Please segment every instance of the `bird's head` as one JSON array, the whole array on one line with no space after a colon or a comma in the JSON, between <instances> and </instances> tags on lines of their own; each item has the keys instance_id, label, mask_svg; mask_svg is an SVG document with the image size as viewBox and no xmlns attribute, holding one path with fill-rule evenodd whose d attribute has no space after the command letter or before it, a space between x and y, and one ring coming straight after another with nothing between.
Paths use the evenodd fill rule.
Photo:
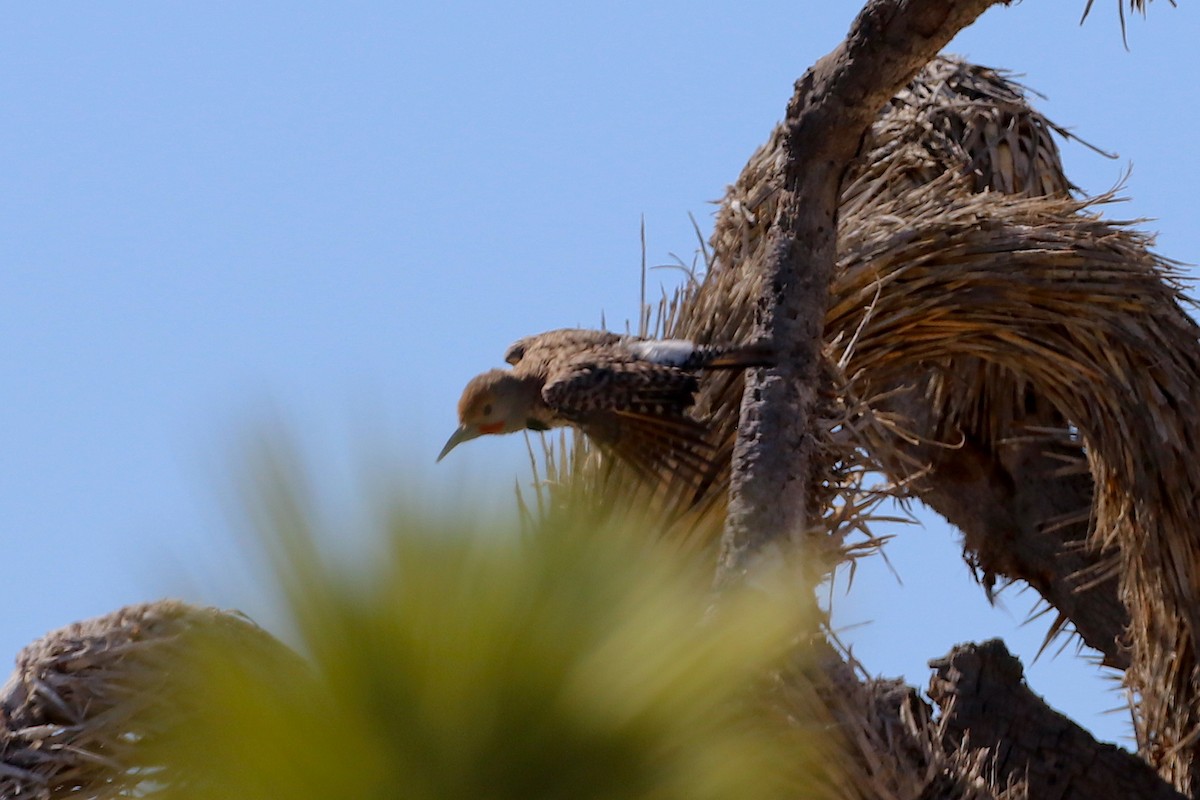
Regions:
<instances>
[{"instance_id":1,"label":"bird's head","mask_svg":"<svg viewBox=\"0 0 1200 800\"><path fill-rule=\"evenodd\" d=\"M460 443L476 438L482 435L510 433L528 427L537 393L536 388L528 381L508 370L491 370L472 379L465 388L458 404L459 427L452 435L437 458L438 462Z\"/></svg>"}]
</instances>

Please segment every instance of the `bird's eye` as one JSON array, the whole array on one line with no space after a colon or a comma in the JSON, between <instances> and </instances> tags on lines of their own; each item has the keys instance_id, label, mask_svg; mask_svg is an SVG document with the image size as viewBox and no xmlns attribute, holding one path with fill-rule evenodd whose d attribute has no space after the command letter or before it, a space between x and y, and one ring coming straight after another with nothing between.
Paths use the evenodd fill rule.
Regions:
<instances>
[{"instance_id":1,"label":"bird's eye","mask_svg":"<svg viewBox=\"0 0 1200 800\"><path fill-rule=\"evenodd\" d=\"M492 411L492 404L485 404L482 410L482 414L486 417L491 415Z\"/></svg>"}]
</instances>

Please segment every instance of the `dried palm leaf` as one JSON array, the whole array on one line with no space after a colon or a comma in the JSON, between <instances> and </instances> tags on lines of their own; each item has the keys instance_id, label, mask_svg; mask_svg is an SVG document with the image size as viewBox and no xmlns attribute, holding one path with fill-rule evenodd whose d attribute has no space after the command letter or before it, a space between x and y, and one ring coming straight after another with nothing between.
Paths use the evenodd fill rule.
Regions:
<instances>
[{"instance_id":1,"label":"dried palm leaf","mask_svg":"<svg viewBox=\"0 0 1200 800\"><path fill-rule=\"evenodd\" d=\"M292 659L291 652L241 616L169 601L130 606L50 633L25 647L18 656L16 670L0 691L0 798L105 800L109 798L154 796L163 787L156 782L157 766L146 761L147 744L165 734L168 725L186 724L178 694L170 690L173 668L178 666L183 639L192 634L217 630L248 652L265 649Z\"/></svg>"}]
</instances>

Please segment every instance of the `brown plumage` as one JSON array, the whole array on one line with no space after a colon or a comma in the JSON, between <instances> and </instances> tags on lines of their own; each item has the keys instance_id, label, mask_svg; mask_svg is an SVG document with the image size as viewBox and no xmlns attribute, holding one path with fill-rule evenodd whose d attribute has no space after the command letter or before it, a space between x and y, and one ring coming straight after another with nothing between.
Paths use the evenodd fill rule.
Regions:
<instances>
[{"instance_id":1,"label":"brown plumage","mask_svg":"<svg viewBox=\"0 0 1200 800\"><path fill-rule=\"evenodd\" d=\"M525 429L540 430L567 425L578 427L603 449L626 461L648 478L678 473L697 485L711 478L713 447L708 443L706 424L687 415L699 388L699 372L714 369L738 369L768 365L768 353L763 346L698 345L684 340L653 340L593 330L563 329L523 338L508 348L504 357L513 369L488 371L468 382L458 405L460 425L439 456L439 460L460 443L481 435L507 433Z\"/></svg>"}]
</instances>

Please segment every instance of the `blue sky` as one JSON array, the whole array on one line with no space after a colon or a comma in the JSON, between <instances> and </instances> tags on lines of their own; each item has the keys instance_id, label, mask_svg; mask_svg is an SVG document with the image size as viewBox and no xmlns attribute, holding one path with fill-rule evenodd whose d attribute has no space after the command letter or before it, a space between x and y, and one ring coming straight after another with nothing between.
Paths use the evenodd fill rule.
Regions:
<instances>
[{"instance_id":1,"label":"blue sky","mask_svg":"<svg viewBox=\"0 0 1200 800\"><path fill-rule=\"evenodd\" d=\"M135 601L170 595L270 616L237 546L241 460L253 434L279 422L295 434L327 493L350 507L363 463L375 459L434 503L452 507L463 490L508 504L513 480L526 480L525 446L519 436L470 443L435 468L432 460L454 425L454 403L467 377L500 363L505 346L520 335L570 325L618 324L637 313L640 219L645 218L650 264L690 257L695 243L689 213L708 231L715 201L783 112L794 79L842 38L859 5L854 2L726 4L564 4L234 3L140 3L8 4L0 13L0 153L0 374L5 375L1 418L0 521L9 612L0 623L0 658L54 627ZM1121 158L1111 162L1074 143L1063 149L1071 177L1090 192L1108 189L1133 165L1121 217L1152 217L1162 253L1197 261L1194 75L1200 11L1161 3L1129 24L1129 53L1122 46L1114 2L1101 1L1081 27L1082 2L1032 1L992 10L950 48L978 62L1022 72L1050 118ZM989 609L959 560L955 534L932 518L927 526L903 528L888 551L903 586L878 561L864 566L838 612L857 653L871 672L927 683L926 662L963 640L1002 636L1029 662L1045 625L1020 626L1031 598L1005 594L1007 609ZM1032 688L1107 739L1125 735L1125 717L1099 714L1121 702L1095 668L1068 652L1030 667ZM670 271L652 275L672 287Z\"/></svg>"}]
</instances>

